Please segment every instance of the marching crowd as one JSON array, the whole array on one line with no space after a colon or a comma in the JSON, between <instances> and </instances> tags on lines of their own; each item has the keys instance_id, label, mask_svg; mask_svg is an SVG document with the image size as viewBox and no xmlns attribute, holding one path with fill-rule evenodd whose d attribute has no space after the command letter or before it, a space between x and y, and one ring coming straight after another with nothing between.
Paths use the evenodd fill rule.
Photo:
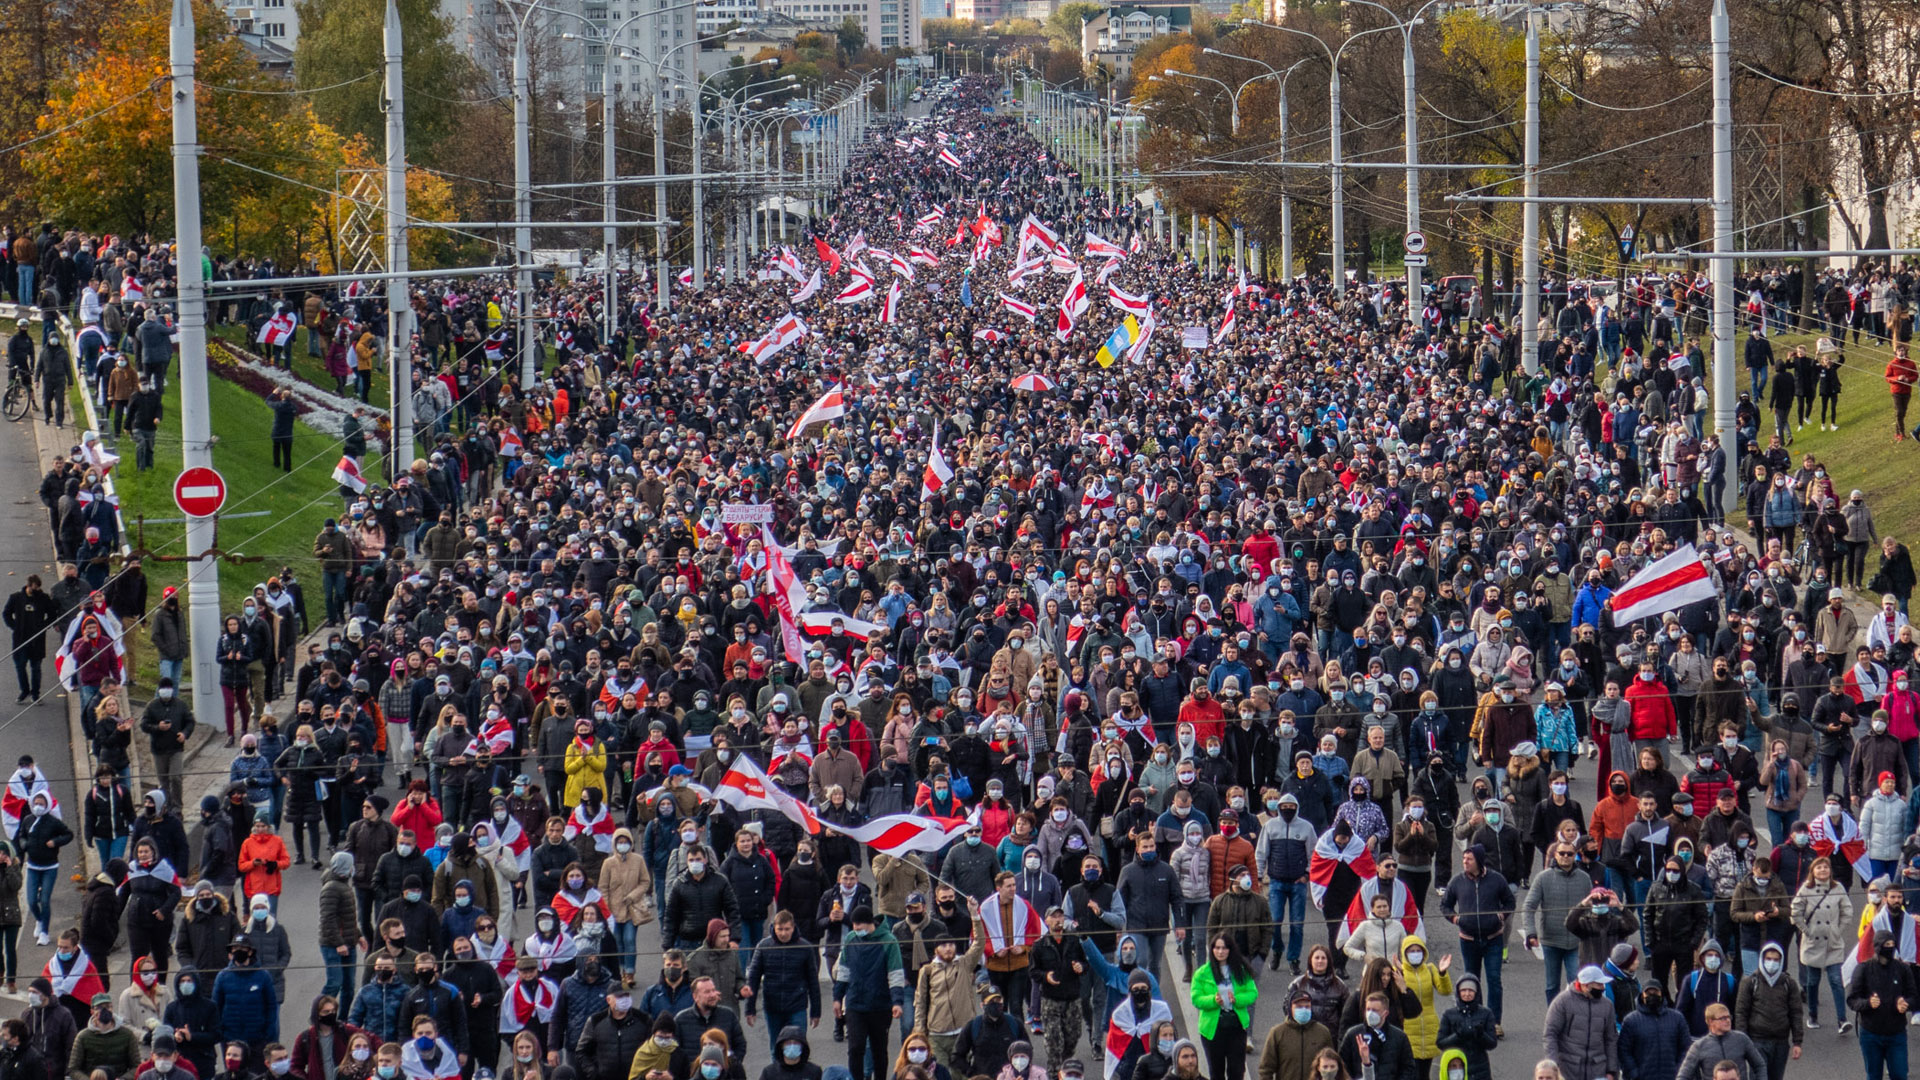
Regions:
<instances>
[{"instance_id":1,"label":"marching crowd","mask_svg":"<svg viewBox=\"0 0 1920 1080\"><path fill-rule=\"evenodd\" d=\"M1920 710L1908 550L1835 498L1821 465L1758 439L1727 464L1694 419L1703 367L1659 296L1626 297L1645 351L1605 353L1584 298L1536 377L1518 364L1516 338L1308 278L1272 285L1206 276L1036 143L983 82L966 80L926 118L891 122L856 159L809 248L781 253L769 277L685 294L670 314L637 307L601 342L597 290L559 284L541 297L559 354L532 388L486 374L483 355L421 347L421 379L446 381L428 452L391 486L354 481L312 547L324 580L311 638L303 583L277 574L225 621L218 648L230 766L217 794L186 791L181 761L200 724L179 694L180 604L90 560L7 601L23 696L41 691L23 645L57 633L99 769L78 808L60 807L31 759L7 782L8 843L0 843L0 964L12 991L22 928L53 948L22 1020L0 1023L0 1080L472 1079L943 1080L1435 1080L1487 1080L1505 1026L1504 964L1530 950L1547 968L1542 1080L1781 1080L1821 1022L1857 1039L1867 1077L1905 1079L1917 933L1904 890L1920 885ZM1710 594L1643 618L1614 618L1674 553ZM52 885L75 840L100 852L77 927L52 925ZM137 716L117 691L133 635L161 651L163 679ZM1730 474L1759 485L1757 540L1743 543L1716 510ZM487 340L502 329L498 293L431 293ZM52 525L98 478L84 459L59 465ZM1865 626L1845 604L1872 548L1881 607ZM288 890L318 887L318 926L290 929L277 915ZM1803 554L1793 538L1831 513L1864 523ZM323 994L289 1002L287 971L325 966ZM150 790L128 788L136 737L156 762Z\"/></svg>"}]
</instances>

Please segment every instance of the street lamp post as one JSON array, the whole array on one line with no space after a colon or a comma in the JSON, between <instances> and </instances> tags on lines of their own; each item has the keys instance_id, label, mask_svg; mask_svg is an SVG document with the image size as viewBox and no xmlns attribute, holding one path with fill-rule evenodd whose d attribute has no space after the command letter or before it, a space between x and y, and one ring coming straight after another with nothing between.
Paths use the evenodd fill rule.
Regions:
<instances>
[{"instance_id":1,"label":"street lamp post","mask_svg":"<svg viewBox=\"0 0 1920 1080\"><path fill-rule=\"evenodd\" d=\"M1348 46L1364 36L1393 27L1378 27L1352 34L1336 50L1316 35L1289 26L1247 18L1241 20L1243 26L1259 26L1301 36L1320 46L1329 61L1330 185L1330 214L1332 289L1337 296L1343 296L1345 291L1344 213L1345 207L1341 80L1338 62Z\"/></svg>"},{"instance_id":2,"label":"street lamp post","mask_svg":"<svg viewBox=\"0 0 1920 1080\"><path fill-rule=\"evenodd\" d=\"M1208 47L1205 52L1228 59L1240 60L1261 66L1277 78L1278 98L1277 118L1278 122L1279 161L1284 164L1288 161L1288 138L1289 122L1288 83L1293 72L1309 61L1303 58L1283 70L1255 58ZM1292 205L1289 180L1283 169L1281 196L1281 233L1283 277L1290 280L1292 276Z\"/></svg>"}]
</instances>

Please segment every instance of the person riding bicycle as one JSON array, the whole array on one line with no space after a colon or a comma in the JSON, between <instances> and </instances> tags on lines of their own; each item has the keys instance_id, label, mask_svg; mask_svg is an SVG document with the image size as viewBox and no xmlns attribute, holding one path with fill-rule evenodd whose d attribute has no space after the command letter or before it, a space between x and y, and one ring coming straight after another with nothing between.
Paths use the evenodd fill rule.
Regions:
<instances>
[{"instance_id":1,"label":"person riding bicycle","mask_svg":"<svg viewBox=\"0 0 1920 1080\"><path fill-rule=\"evenodd\" d=\"M24 322L17 325L17 331L8 342L8 384L18 381L31 386L34 357L34 344Z\"/></svg>"}]
</instances>

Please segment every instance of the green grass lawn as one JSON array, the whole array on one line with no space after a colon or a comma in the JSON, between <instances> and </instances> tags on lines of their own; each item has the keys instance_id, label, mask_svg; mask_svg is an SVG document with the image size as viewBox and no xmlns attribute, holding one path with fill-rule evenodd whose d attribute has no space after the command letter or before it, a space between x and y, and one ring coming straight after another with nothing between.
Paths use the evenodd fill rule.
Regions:
<instances>
[{"instance_id":1,"label":"green grass lawn","mask_svg":"<svg viewBox=\"0 0 1920 1080\"><path fill-rule=\"evenodd\" d=\"M289 474L271 466L270 412L255 392L225 379L215 367L209 379L214 465L226 481L229 494L222 514L263 512L263 516L225 519L218 524L216 547L231 554L260 557L260 562L220 563L222 613L236 611L255 585L290 565L305 591L310 620L316 623L325 615L319 570L310 545L327 517L338 517L341 505L331 473L340 458L336 439L301 422L295 425L294 468ZM160 555L184 555L185 523L160 521L181 516L171 494L174 481L182 469L178 377L170 379L163 395L165 411L156 442L154 467L146 472L135 471L133 440L123 436L113 448L123 458L114 473L129 545ZM187 564L148 558L142 565L150 584L150 603L157 605L163 587L184 585ZM156 673L151 649L137 650L142 665L135 684L151 685ZM363 462L368 476L380 474L382 458L372 454ZM83 430L85 423L77 386L70 400ZM111 417L102 416L103 434L111 443ZM11 324L0 323L0 330L11 333ZM141 528L142 517L156 521ZM78 429L67 431L77 441Z\"/></svg>"},{"instance_id":2,"label":"green grass lawn","mask_svg":"<svg viewBox=\"0 0 1920 1080\"><path fill-rule=\"evenodd\" d=\"M1868 344L1864 338L1860 344L1846 343L1838 432L1819 431L1817 406L1808 425L1796 432L1790 448L1796 467L1803 453L1811 453L1826 466L1843 500L1850 489L1861 489L1881 535L1892 535L1910 545L1920 538L1920 486L1915 485L1908 470L1920 466L1920 443L1893 441L1893 409L1884 378L1885 366L1891 355L1891 347ZM1774 336L1776 354L1790 353L1794 344L1806 344L1811 352L1819 335L1799 332ZM1772 414L1762 401L1762 436L1772 433ZM1738 390L1748 389L1749 377L1743 363L1737 374ZM1908 427L1920 421L1920 409L1909 409ZM1744 331L1737 342L1745 342Z\"/></svg>"},{"instance_id":3,"label":"green grass lawn","mask_svg":"<svg viewBox=\"0 0 1920 1080\"><path fill-rule=\"evenodd\" d=\"M335 380L328 374L323 359L309 355L306 336L310 332L303 328L296 337L291 352L294 374L314 386L330 392L335 389ZM221 325L209 328L210 335L219 338L257 355L263 354L266 347L250 341L244 327L233 325ZM371 381L369 400L375 407L384 408L389 400L389 377L385 371L376 370ZM349 381L350 391L353 384Z\"/></svg>"}]
</instances>

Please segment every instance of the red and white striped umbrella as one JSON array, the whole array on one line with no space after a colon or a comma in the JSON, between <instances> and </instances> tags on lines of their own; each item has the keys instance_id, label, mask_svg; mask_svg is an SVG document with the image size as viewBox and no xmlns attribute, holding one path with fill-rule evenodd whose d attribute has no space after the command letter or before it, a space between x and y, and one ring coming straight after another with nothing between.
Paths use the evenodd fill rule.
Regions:
<instances>
[{"instance_id":1,"label":"red and white striped umbrella","mask_svg":"<svg viewBox=\"0 0 1920 1080\"><path fill-rule=\"evenodd\" d=\"M1011 389L1033 392L1044 392L1052 390L1055 386L1054 381L1036 372L1029 372L1014 378L1010 383Z\"/></svg>"}]
</instances>

